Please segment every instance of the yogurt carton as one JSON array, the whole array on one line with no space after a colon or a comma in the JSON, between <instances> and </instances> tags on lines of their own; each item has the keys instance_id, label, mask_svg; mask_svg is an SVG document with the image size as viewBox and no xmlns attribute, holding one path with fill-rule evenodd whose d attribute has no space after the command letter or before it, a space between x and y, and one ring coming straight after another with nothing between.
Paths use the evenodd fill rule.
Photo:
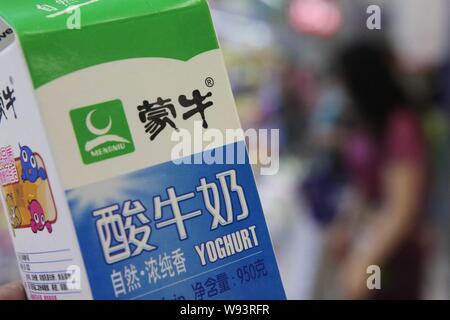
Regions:
<instances>
[{"instance_id":1,"label":"yogurt carton","mask_svg":"<svg viewBox=\"0 0 450 320\"><path fill-rule=\"evenodd\" d=\"M13 0L0 0L0 195L7 217L28 299L41 300L78 299L164 299L168 300L237 299L284 299L285 295L243 138L233 142L217 138L229 130L240 130L235 104L207 2L203 0ZM208 143L198 142L195 133L209 137Z\"/></svg>"}]
</instances>

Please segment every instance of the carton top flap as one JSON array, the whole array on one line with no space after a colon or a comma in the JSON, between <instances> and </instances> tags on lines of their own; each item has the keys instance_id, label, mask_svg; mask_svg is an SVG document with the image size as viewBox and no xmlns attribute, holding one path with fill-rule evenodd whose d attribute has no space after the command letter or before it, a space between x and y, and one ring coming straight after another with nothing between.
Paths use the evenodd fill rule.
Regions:
<instances>
[{"instance_id":1,"label":"carton top flap","mask_svg":"<svg viewBox=\"0 0 450 320\"><path fill-rule=\"evenodd\" d=\"M186 61L199 54L219 47L206 0L40 0L0 0L0 19L4 19L12 28L20 42L30 72L34 87L38 88L67 74L103 63L127 59L152 57L176 59Z\"/></svg>"},{"instance_id":2,"label":"carton top flap","mask_svg":"<svg viewBox=\"0 0 450 320\"><path fill-rule=\"evenodd\" d=\"M161 14L165 12L186 8L195 5L205 0L43 0L39 1L33 0L0 0L0 17L6 20L19 35L33 33L48 33L56 30L67 29L67 21L78 9L82 17L82 24L85 26L117 20L132 18L138 16L153 14Z\"/></svg>"}]
</instances>

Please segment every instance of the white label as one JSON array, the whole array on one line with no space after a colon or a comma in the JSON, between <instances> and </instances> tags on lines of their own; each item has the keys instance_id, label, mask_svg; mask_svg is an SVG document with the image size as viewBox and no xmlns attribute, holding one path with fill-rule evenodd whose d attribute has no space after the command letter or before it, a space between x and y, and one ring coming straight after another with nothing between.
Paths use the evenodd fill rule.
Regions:
<instances>
[{"instance_id":1,"label":"white label","mask_svg":"<svg viewBox=\"0 0 450 320\"><path fill-rule=\"evenodd\" d=\"M196 91L203 96L207 96L215 104L204 112L208 128L221 131L225 137L226 129L240 129L240 124L220 49L201 54L186 62L171 59L151 58L132 59L103 64L79 71L59 79L38 89L37 93L44 120L61 174L64 188L69 190L129 173L158 164L171 161L172 150L177 143L171 139L175 127L193 132L196 124L202 123L202 114L194 114L188 120L186 114L190 109L182 106L187 100L192 99ZM83 160L70 115L71 111L88 106L92 106L115 100L120 100L125 111L128 124L136 150L123 156L86 165ZM145 125L140 118L139 106L170 100L167 104L173 104L176 111L176 117L169 115L174 124L167 125L151 142L152 134L147 133ZM97 131L102 139L102 131L109 128L107 118L100 129L91 127L91 131ZM212 149L223 145L211 143L207 148ZM199 146L193 153L204 151L204 146ZM116 135L115 139L125 139ZM104 150L104 152L111 152L116 150ZM82 148L90 146L86 143Z\"/></svg>"}]
</instances>

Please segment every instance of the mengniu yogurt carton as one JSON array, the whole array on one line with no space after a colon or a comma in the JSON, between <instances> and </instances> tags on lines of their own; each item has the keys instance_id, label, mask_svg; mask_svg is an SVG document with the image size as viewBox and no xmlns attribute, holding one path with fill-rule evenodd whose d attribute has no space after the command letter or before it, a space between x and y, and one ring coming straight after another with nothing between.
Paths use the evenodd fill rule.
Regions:
<instances>
[{"instance_id":1,"label":"mengniu yogurt carton","mask_svg":"<svg viewBox=\"0 0 450 320\"><path fill-rule=\"evenodd\" d=\"M203 0L41 0L0 0L0 195L9 223L26 292L30 299L180 299L284 299L285 295L249 161L200 163L191 160L226 152L228 161L246 155L245 138L231 144L215 139L207 146L194 147L191 153L173 156L181 135L188 135L198 129L223 133L227 130L240 128L233 97L207 3Z\"/></svg>"}]
</instances>

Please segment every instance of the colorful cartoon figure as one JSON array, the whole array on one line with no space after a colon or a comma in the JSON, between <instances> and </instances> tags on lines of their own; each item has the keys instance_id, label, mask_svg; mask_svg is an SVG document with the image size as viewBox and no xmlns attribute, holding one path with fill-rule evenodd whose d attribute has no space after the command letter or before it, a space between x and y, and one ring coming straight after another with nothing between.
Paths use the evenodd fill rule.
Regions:
<instances>
[{"instance_id":1,"label":"colorful cartoon figure","mask_svg":"<svg viewBox=\"0 0 450 320\"><path fill-rule=\"evenodd\" d=\"M39 168L36 157L33 152L29 147L25 146L20 146L19 144L20 150L20 157L22 169L22 174L21 176L23 181L29 181L34 184L39 178L46 181L47 177L46 172L44 168Z\"/></svg>"},{"instance_id":2,"label":"colorful cartoon figure","mask_svg":"<svg viewBox=\"0 0 450 320\"><path fill-rule=\"evenodd\" d=\"M31 219L31 228L34 234L44 230L44 228L48 228L47 229L50 234L53 231L50 222L46 221L46 220L43 209L41 205L38 200L34 200L29 203L29 204L28 208L30 213Z\"/></svg>"},{"instance_id":3,"label":"colorful cartoon figure","mask_svg":"<svg viewBox=\"0 0 450 320\"><path fill-rule=\"evenodd\" d=\"M7 207L8 211L9 221L12 227L14 235L15 235L15 233L14 229L20 227L22 223L22 219L20 211L15 202L12 194L7 194L6 199Z\"/></svg>"}]
</instances>

